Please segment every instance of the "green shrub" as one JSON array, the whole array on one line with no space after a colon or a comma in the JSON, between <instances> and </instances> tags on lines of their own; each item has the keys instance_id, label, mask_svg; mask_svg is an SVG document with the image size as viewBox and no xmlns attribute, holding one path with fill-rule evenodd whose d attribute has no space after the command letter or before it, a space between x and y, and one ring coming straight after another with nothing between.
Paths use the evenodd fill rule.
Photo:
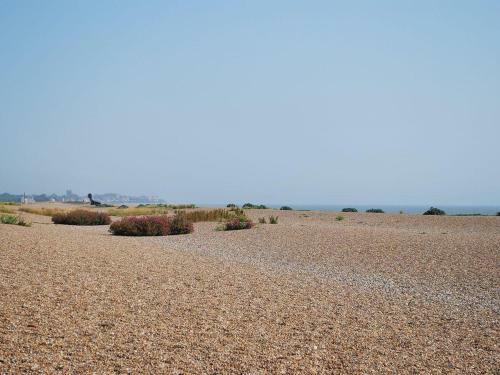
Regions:
<instances>
[{"instance_id":1,"label":"green shrub","mask_svg":"<svg viewBox=\"0 0 500 375\"><path fill-rule=\"evenodd\" d=\"M107 225L111 223L110 217L107 213L94 211L90 211L82 209L78 209L65 213L57 214L52 216L52 220L55 224L74 225Z\"/></svg>"},{"instance_id":2,"label":"green shrub","mask_svg":"<svg viewBox=\"0 0 500 375\"><path fill-rule=\"evenodd\" d=\"M423 215L446 215L445 211L442 210L438 208L432 207L430 209L423 213Z\"/></svg>"},{"instance_id":3,"label":"green shrub","mask_svg":"<svg viewBox=\"0 0 500 375\"><path fill-rule=\"evenodd\" d=\"M17 225L18 221L18 217L14 215L1 215L0 217L0 221L2 224L6 224Z\"/></svg>"},{"instance_id":4,"label":"green shrub","mask_svg":"<svg viewBox=\"0 0 500 375\"><path fill-rule=\"evenodd\" d=\"M274 216L273 215L269 216L269 223L272 224L277 224L278 222L278 216Z\"/></svg>"},{"instance_id":5,"label":"green shrub","mask_svg":"<svg viewBox=\"0 0 500 375\"><path fill-rule=\"evenodd\" d=\"M229 208L237 208L238 206L236 204L232 203L229 204L228 203L226 207Z\"/></svg>"},{"instance_id":6,"label":"green shrub","mask_svg":"<svg viewBox=\"0 0 500 375\"><path fill-rule=\"evenodd\" d=\"M343 207L342 212L357 212L359 211L355 208L344 208Z\"/></svg>"},{"instance_id":7,"label":"green shrub","mask_svg":"<svg viewBox=\"0 0 500 375\"><path fill-rule=\"evenodd\" d=\"M338 216L337 215L335 219L336 221L340 221L344 220L344 216L339 215Z\"/></svg>"},{"instance_id":8,"label":"green shrub","mask_svg":"<svg viewBox=\"0 0 500 375\"><path fill-rule=\"evenodd\" d=\"M292 210L294 209L288 206L283 206L279 209L282 210Z\"/></svg>"},{"instance_id":9,"label":"green shrub","mask_svg":"<svg viewBox=\"0 0 500 375\"><path fill-rule=\"evenodd\" d=\"M368 213L385 213L382 209L376 208L372 208L365 211Z\"/></svg>"},{"instance_id":10,"label":"green shrub","mask_svg":"<svg viewBox=\"0 0 500 375\"><path fill-rule=\"evenodd\" d=\"M125 209L130 208L126 205L121 205L117 208L120 209Z\"/></svg>"},{"instance_id":11,"label":"green shrub","mask_svg":"<svg viewBox=\"0 0 500 375\"><path fill-rule=\"evenodd\" d=\"M25 220L23 217L15 215L0 215L0 223L5 224L17 225L22 226L29 227L32 225L30 221Z\"/></svg>"},{"instance_id":12,"label":"green shrub","mask_svg":"<svg viewBox=\"0 0 500 375\"><path fill-rule=\"evenodd\" d=\"M262 205L257 205L250 203L245 203L242 207L242 208L247 209L267 209L267 206L260 204Z\"/></svg>"},{"instance_id":13,"label":"green shrub","mask_svg":"<svg viewBox=\"0 0 500 375\"><path fill-rule=\"evenodd\" d=\"M262 217L258 219L258 222L261 224L266 224L266 220L265 217Z\"/></svg>"}]
</instances>

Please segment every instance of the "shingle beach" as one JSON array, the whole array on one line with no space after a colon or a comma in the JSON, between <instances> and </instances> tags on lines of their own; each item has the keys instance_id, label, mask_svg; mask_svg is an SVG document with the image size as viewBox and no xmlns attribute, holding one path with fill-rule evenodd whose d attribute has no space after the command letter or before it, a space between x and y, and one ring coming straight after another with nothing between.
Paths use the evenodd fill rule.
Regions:
<instances>
[{"instance_id":1,"label":"shingle beach","mask_svg":"<svg viewBox=\"0 0 500 375\"><path fill-rule=\"evenodd\" d=\"M499 373L500 245L500 217L435 217L416 215L345 213L342 221L334 220L339 213L260 210L247 210L252 219L273 214L280 216L278 224L257 225L254 229L228 232L215 231L216 223L197 223L193 234L161 237L116 237L108 233L108 226L86 227L55 225L46 216L27 215L35 222L31 228L0 224L0 373L150 373L199 374L240 373L251 374L282 373Z\"/></svg>"}]
</instances>

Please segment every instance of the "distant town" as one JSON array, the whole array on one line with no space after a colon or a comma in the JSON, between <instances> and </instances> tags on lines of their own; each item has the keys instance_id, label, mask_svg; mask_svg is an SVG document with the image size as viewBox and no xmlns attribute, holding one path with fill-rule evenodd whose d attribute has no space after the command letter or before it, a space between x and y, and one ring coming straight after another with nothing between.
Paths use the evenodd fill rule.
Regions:
<instances>
[{"instance_id":1,"label":"distant town","mask_svg":"<svg viewBox=\"0 0 500 375\"><path fill-rule=\"evenodd\" d=\"M4 193L0 194L0 202L19 202L23 203L46 202L89 202L87 195L81 196L72 192L72 190L66 190L65 195L49 194L51 195L43 194L16 194ZM105 194L92 193L94 199L104 203L165 203L165 201L156 196L131 196L114 193L103 193Z\"/></svg>"}]
</instances>

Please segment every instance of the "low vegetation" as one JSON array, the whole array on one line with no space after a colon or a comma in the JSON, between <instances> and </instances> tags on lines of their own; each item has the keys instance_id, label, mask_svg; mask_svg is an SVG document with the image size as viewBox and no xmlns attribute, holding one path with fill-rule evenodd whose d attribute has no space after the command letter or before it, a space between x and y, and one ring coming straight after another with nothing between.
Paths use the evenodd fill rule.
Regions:
<instances>
[{"instance_id":1,"label":"low vegetation","mask_svg":"<svg viewBox=\"0 0 500 375\"><path fill-rule=\"evenodd\" d=\"M250 203L245 203L242 207L242 208L247 209L267 209L267 206L260 204L262 205L257 205Z\"/></svg>"},{"instance_id":2,"label":"low vegetation","mask_svg":"<svg viewBox=\"0 0 500 375\"><path fill-rule=\"evenodd\" d=\"M60 213L52 216L52 220L55 224L76 225L107 225L111 223L110 216L106 213L102 212L92 211L82 209L78 209L65 213Z\"/></svg>"},{"instance_id":3,"label":"low vegetation","mask_svg":"<svg viewBox=\"0 0 500 375\"><path fill-rule=\"evenodd\" d=\"M3 203L0 206L0 213L14 213L15 211L10 207L5 206Z\"/></svg>"},{"instance_id":4,"label":"low vegetation","mask_svg":"<svg viewBox=\"0 0 500 375\"><path fill-rule=\"evenodd\" d=\"M237 205L233 203L230 203L225 207L230 208L235 208L239 207Z\"/></svg>"},{"instance_id":5,"label":"low vegetation","mask_svg":"<svg viewBox=\"0 0 500 375\"><path fill-rule=\"evenodd\" d=\"M430 207L427 211L422 214L425 215L446 215L445 211L442 210L438 208L432 207Z\"/></svg>"},{"instance_id":6,"label":"low vegetation","mask_svg":"<svg viewBox=\"0 0 500 375\"><path fill-rule=\"evenodd\" d=\"M335 220L338 221L342 221L346 218L343 217L345 216L340 215L336 216Z\"/></svg>"},{"instance_id":7,"label":"low vegetation","mask_svg":"<svg viewBox=\"0 0 500 375\"><path fill-rule=\"evenodd\" d=\"M497 212L496 216L500 216L500 212Z\"/></svg>"},{"instance_id":8,"label":"low vegetation","mask_svg":"<svg viewBox=\"0 0 500 375\"><path fill-rule=\"evenodd\" d=\"M269 216L269 224L278 224L278 216L274 216L273 215Z\"/></svg>"},{"instance_id":9,"label":"low vegetation","mask_svg":"<svg viewBox=\"0 0 500 375\"><path fill-rule=\"evenodd\" d=\"M245 214L243 210L238 208L233 208L229 210L225 209L199 210L186 212L184 211L176 211L176 214L183 213L189 221L193 222L204 222L223 221L232 219L238 217L242 217L246 218Z\"/></svg>"},{"instance_id":10,"label":"low vegetation","mask_svg":"<svg viewBox=\"0 0 500 375\"><path fill-rule=\"evenodd\" d=\"M5 201L0 201L0 205L6 205L15 206L19 206L20 204L19 202Z\"/></svg>"},{"instance_id":11,"label":"low vegetation","mask_svg":"<svg viewBox=\"0 0 500 375\"><path fill-rule=\"evenodd\" d=\"M17 225L21 226L30 227L32 223L28 221L18 215L0 215L0 223L5 224Z\"/></svg>"},{"instance_id":12,"label":"low vegetation","mask_svg":"<svg viewBox=\"0 0 500 375\"><path fill-rule=\"evenodd\" d=\"M357 212L359 211L355 208L347 207L349 208L344 208L343 207L342 212Z\"/></svg>"},{"instance_id":13,"label":"low vegetation","mask_svg":"<svg viewBox=\"0 0 500 375\"><path fill-rule=\"evenodd\" d=\"M130 207L124 207L112 208L107 211L108 214L112 216L117 216L121 217L128 216L142 216L159 215L163 215L168 213L168 208L155 206L148 206L142 205L144 206Z\"/></svg>"},{"instance_id":14,"label":"low vegetation","mask_svg":"<svg viewBox=\"0 0 500 375\"><path fill-rule=\"evenodd\" d=\"M111 224L109 231L114 235L127 236L160 236L186 234L193 232L194 228L192 222L189 221L183 213L179 213L171 217L166 215L154 216L135 216L123 218Z\"/></svg>"},{"instance_id":15,"label":"low vegetation","mask_svg":"<svg viewBox=\"0 0 500 375\"><path fill-rule=\"evenodd\" d=\"M262 217L258 219L258 222L261 224L266 224L267 222L265 217Z\"/></svg>"},{"instance_id":16,"label":"low vegetation","mask_svg":"<svg viewBox=\"0 0 500 375\"><path fill-rule=\"evenodd\" d=\"M140 204L136 207L140 208L144 207L155 208L177 209L189 209L196 208L196 204Z\"/></svg>"},{"instance_id":17,"label":"low vegetation","mask_svg":"<svg viewBox=\"0 0 500 375\"><path fill-rule=\"evenodd\" d=\"M45 216L53 216L58 214L62 214L67 212L67 210L65 210L57 208L34 207L20 207L19 210L20 211L33 214Z\"/></svg>"},{"instance_id":18,"label":"low vegetation","mask_svg":"<svg viewBox=\"0 0 500 375\"><path fill-rule=\"evenodd\" d=\"M376 208L369 208L371 209L367 209L366 212L369 213L385 213L382 209Z\"/></svg>"},{"instance_id":19,"label":"low vegetation","mask_svg":"<svg viewBox=\"0 0 500 375\"><path fill-rule=\"evenodd\" d=\"M282 210L292 210L294 209L288 206L283 206L279 209Z\"/></svg>"},{"instance_id":20,"label":"low vegetation","mask_svg":"<svg viewBox=\"0 0 500 375\"><path fill-rule=\"evenodd\" d=\"M229 220L218 227L217 230L226 231L236 230L251 229L254 225L254 223L249 219L245 217L236 217L234 218Z\"/></svg>"}]
</instances>

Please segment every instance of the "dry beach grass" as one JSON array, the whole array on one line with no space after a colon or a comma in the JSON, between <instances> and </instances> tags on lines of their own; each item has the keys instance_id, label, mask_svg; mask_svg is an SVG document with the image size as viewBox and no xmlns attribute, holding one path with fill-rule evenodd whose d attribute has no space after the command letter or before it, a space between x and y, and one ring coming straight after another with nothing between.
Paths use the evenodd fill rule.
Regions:
<instances>
[{"instance_id":1,"label":"dry beach grass","mask_svg":"<svg viewBox=\"0 0 500 375\"><path fill-rule=\"evenodd\" d=\"M215 232L216 223L197 223L193 234L152 238L113 237L107 232L108 226L94 227L56 226L47 217L31 215L34 225L30 228L0 224L0 373L38 372L261 373L449 373L499 373L499 324L500 217L434 217L345 213L343 221L335 221L336 213L249 210L248 215L256 222L259 216L279 215L278 225L258 225L254 229L231 232Z\"/></svg>"}]
</instances>

